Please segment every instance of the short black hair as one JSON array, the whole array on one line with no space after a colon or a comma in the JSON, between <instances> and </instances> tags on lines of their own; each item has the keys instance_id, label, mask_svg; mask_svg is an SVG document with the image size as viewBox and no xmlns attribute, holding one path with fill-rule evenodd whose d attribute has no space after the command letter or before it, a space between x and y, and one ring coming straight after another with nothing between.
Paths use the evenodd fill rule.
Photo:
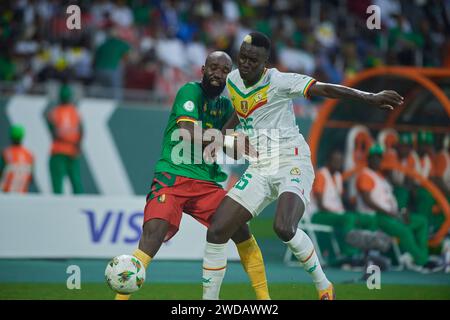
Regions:
<instances>
[{"instance_id":1,"label":"short black hair","mask_svg":"<svg viewBox=\"0 0 450 320\"><path fill-rule=\"evenodd\" d=\"M264 34L260 32L251 32L245 37L243 41L255 46L264 48L268 51L270 51L271 47L271 42L269 38Z\"/></svg>"}]
</instances>

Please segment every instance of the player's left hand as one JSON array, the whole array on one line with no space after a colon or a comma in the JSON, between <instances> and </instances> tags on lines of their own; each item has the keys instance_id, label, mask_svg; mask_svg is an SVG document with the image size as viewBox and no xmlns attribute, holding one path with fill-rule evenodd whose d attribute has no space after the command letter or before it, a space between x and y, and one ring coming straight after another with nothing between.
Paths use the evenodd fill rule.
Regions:
<instances>
[{"instance_id":1,"label":"player's left hand","mask_svg":"<svg viewBox=\"0 0 450 320\"><path fill-rule=\"evenodd\" d=\"M391 110L403 104L404 98L399 94L395 91L391 90L384 90L380 92L375 94L374 94L369 98L369 102L377 106L382 109Z\"/></svg>"}]
</instances>

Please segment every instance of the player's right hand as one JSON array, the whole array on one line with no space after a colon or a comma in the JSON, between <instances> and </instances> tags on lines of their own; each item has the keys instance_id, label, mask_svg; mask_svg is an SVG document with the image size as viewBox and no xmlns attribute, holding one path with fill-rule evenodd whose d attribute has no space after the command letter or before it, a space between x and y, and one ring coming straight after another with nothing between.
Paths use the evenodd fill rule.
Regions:
<instances>
[{"instance_id":1,"label":"player's right hand","mask_svg":"<svg viewBox=\"0 0 450 320\"><path fill-rule=\"evenodd\" d=\"M391 90L384 90L380 92L372 95L370 98L369 102L377 106L382 109L392 110L396 107L401 106L399 105L403 104L404 98L399 94L395 91Z\"/></svg>"}]
</instances>

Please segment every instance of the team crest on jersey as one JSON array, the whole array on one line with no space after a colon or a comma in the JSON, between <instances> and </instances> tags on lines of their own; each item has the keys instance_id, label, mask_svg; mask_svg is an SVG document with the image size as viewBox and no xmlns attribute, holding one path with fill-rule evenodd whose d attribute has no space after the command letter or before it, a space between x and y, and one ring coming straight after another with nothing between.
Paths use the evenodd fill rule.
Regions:
<instances>
[{"instance_id":1,"label":"team crest on jersey","mask_svg":"<svg viewBox=\"0 0 450 320\"><path fill-rule=\"evenodd\" d=\"M160 203L164 203L166 199L165 194L163 194L158 197L158 202Z\"/></svg>"},{"instance_id":2,"label":"team crest on jersey","mask_svg":"<svg viewBox=\"0 0 450 320\"><path fill-rule=\"evenodd\" d=\"M243 113L247 113L248 111L248 102L246 101L241 101L241 109Z\"/></svg>"},{"instance_id":3,"label":"team crest on jersey","mask_svg":"<svg viewBox=\"0 0 450 320\"><path fill-rule=\"evenodd\" d=\"M268 92L270 83L261 86L247 93L243 93L238 87L229 80L228 79L227 85L230 95L233 106L238 115L246 119L252 112L261 107L267 104L268 100Z\"/></svg>"},{"instance_id":4,"label":"team crest on jersey","mask_svg":"<svg viewBox=\"0 0 450 320\"><path fill-rule=\"evenodd\" d=\"M300 175L301 173L300 169L297 167L295 167L291 169L290 174L293 175Z\"/></svg>"}]
</instances>

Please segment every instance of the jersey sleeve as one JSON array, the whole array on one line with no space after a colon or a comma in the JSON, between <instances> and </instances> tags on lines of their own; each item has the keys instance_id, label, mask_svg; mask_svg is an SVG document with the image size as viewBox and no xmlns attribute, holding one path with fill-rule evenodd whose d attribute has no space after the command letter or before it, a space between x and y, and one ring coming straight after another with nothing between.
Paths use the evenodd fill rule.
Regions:
<instances>
[{"instance_id":1,"label":"jersey sleeve","mask_svg":"<svg viewBox=\"0 0 450 320\"><path fill-rule=\"evenodd\" d=\"M436 155L434 159L434 173L436 177L443 177L446 170L446 162L445 155L441 153L440 153Z\"/></svg>"},{"instance_id":2,"label":"jersey sleeve","mask_svg":"<svg viewBox=\"0 0 450 320\"><path fill-rule=\"evenodd\" d=\"M273 77L273 81L277 89L277 93L282 96L290 98L301 97L309 98L309 89L316 81L315 79L306 75L299 74L295 73L285 73L277 71Z\"/></svg>"},{"instance_id":3,"label":"jersey sleeve","mask_svg":"<svg viewBox=\"0 0 450 320\"><path fill-rule=\"evenodd\" d=\"M320 172L318 172L315 178L313 185L313 193L316 194L323 194L325 189L325 179L324 175Z\"/></svg>"},{"instance_id":4,"label":"jersey sleeve","mask_svg":"<svg viewBox=\"0 0 450 320\"><path fill-rule=\"evenodd\" d=\"M199 111L201 100L201 93L200 89L196 84L192 83L188 83L181 87L178 92L175 99L173 106L173 111L176 117L177 124L182 121L188 121L196 123L199 119Z\"/></svg>"},{"instance_id":5,"label":"jersey sleeve","mask_svg":"<svg viewBox=\"0 0 450 320\"><path fill-rule=\"evenodd\" d=\"M430 169L429 176L432 177L437 177L436 168L435 164L436 164L435 160L432 158L431 157L430 165Z\"/></svg>"},{"instance_id":6,"label":"jersey sleeve","mask_svg":"<svg viewBox=\"0 0 450 320\"><path fill-rule=\"evenodd\" d=\"M414 157L410 154L407 159L406 166L410 169L416 170L415 169L415 162Z\"/></svg>"},{"instance_id":7,"label":"jersey sleeve","mask_svg":"<svg viewBox=\"0 0 450 320\"><path fill-rule=\"evenodd\" d=\"M382 163L385 165L394 165L398 164L398 158L395 152L385 152L383 155Z\"/></svg>"},{"instance_id":8,"label":"jersey sleeve","mask_svg":"<svg viewBox=\"0 0 450 320\"><path fill-rule=\"evenodd\" d=\"M357 178L356 184L359 192L369 192L373 190L375 186L375 182L374 182L372 177L367 174L363 172Z\"/></svg>"}]
</instances>

